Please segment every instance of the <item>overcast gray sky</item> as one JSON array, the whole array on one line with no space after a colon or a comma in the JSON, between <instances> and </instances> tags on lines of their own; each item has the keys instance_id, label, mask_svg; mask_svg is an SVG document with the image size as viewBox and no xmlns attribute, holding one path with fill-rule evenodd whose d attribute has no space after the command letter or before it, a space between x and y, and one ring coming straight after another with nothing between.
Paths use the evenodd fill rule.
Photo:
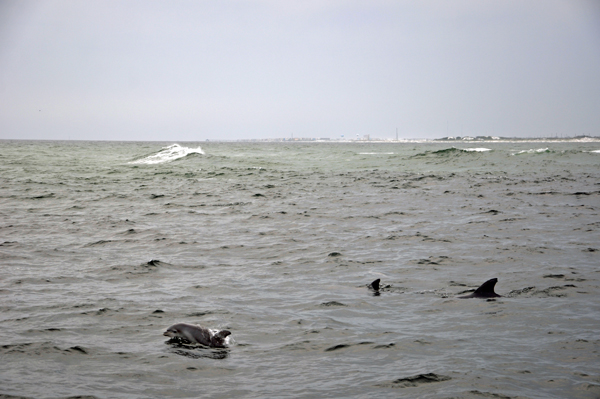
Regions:
<instances>
[{"instance_id":1,"label":"overcast gray sky","mask_svg":"<svg viewBox=\"0 0 600 399\"><path fill-rule=\"evenodd\" d=\"M567 135L600 135L600 0L416 0L258 0L138 1L0 0L0 139L160 140L171 141L296 137L354 138L358 135L385 138L407 138L436 138L448 135L490 135L519 137Z\"/></svg>"}]
</instances>

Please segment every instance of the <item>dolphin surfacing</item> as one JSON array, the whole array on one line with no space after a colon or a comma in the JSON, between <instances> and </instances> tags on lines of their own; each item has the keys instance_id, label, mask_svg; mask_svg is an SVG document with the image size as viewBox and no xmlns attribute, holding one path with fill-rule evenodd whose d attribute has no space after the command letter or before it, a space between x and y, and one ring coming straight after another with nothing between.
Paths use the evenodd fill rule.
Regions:
<instances>
[{"instance_id":1,"label":"dolphin surfacing","mask_svg":"<svg viewBox=\"0 0 600 399\"><path fill-rule=\"evenodd\" d=\"M194 343L215 348L226 348L225 340L231 333L229 330L222 330L215 333L205 327L184 323L179 323L169 327L163 334L165 336L182 339Z\"/></svg>"},{"instance_id":2,"label":"dolphin surfacing","mask_svg":"<svg viewBox=\"0 0 600 399\"><path fill-rule=\"evenodd\" d=\"M471 294L465 296L457 297L462 299L467 298L490 298L501 297L501 295L496 294L494 290L495 285L499 279L493 278L484 283L479 287Z\"/></svg>"}]
</instances>

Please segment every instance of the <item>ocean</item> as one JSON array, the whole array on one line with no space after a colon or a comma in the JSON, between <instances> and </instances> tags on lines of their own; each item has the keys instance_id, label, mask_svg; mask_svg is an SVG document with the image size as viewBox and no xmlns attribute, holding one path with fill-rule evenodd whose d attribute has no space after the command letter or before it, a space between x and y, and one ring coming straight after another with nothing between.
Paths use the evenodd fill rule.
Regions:
<instances>
[{"instance_id":1,"label":"ocean","mask_svg":"<svg viewBox=\"0 0 600 399\"><path fill-rule=\"evenodd\" d=\"M430 142L417 143L327 142L166 142L4 141L0 141L0 360L0 398L600 398L600 141ZM182 322L231 331L226 349L213 349L176 343L162 335L168 326ZM458 299L491 278L498 278L496 299ZM380 296L367 287L375 278L381 281Z\"/></svg>"}]
</instances>

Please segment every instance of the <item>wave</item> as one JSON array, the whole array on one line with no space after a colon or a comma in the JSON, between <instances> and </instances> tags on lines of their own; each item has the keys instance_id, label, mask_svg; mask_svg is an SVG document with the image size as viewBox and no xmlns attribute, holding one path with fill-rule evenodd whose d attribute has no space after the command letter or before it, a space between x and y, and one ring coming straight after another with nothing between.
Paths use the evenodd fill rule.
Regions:
<instances>
[{"instance_id":1,"label":"wave","mask_svg":"<svg viewBox=\"0 0 600 399\"><path fill-rule=\"evenodd\" d=\"M485 148L466 148L462 149L458 149L465 152L485 152L492 151L491 149Z\"/></svg>"},{"instance_id":2,"label":"wave","mask_svg":"<svg viewBox=\"0 0 600 399\"><path fill-rule=\"evenodd\" d=\"M129 164L156 164L170 162L180 159L192 154L198 154L203 155L205 154L201 147L195 148L182 147L178 144L173 144L163 148L159 151L155 153L133 161L130 161Z\"/></svg>"},{"instance_id":3,"label":"wave","mask_svg":"<svg viewBox=\"0 0 600 399\"><path fill-rule=\"evenodd\" d=\"M425 153L421 153L414 156L440 155L445 156L443 155L459 154L463 153L482 152L488 152L493 150L487 148L462 148L452 147L434 151L426 151Z\"/></svg>"},{"instance_id":4,"label":"wave","mask_svg":"<svg viewBox=\"0 0 600 399\"><path fill-rule=\"evenodd\" d=\"M463 148L452 147L445 149L431 152L434 154L459 153L464 152L486 152L491 151L491 149L485 148Z\"/></svg>"},{"instance_id":5,"label":"wave","mask_svg":"<svg viewBox=\"0 0 600 399\"><path fill-rule=\"evenodd\" d=\"M550 148L539 148L541 149L536 149L522 150L514 153L511 155L527 154L546 153L552 152L548 149Z\"/></svg>"}]
</instances>

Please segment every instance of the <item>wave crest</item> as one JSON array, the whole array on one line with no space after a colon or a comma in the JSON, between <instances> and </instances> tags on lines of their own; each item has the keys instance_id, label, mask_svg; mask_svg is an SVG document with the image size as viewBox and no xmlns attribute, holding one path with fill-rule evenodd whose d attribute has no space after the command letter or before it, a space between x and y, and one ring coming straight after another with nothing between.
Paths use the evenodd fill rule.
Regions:
<instances>
[{"instance_id":1,"label":"wave crest","mask_svg":"<svg viewBox=\"0 0 600 399\"><path fill-rule=\"evenodd\" d=\"M488 152L493 150L487 148L464 148L451 147L447 148L434 151L428 151L415 155L415 157L420 157L432 155L439 156L448 156L454 154L473 153Z\"/></svg>"},{"instance_id":2,"label":"wave crest","mask_svg":"<svg viewBox=\"0 0 600 399\"><path fill-rule=\"evenodd\" d=\"M182 147L178 144L173 144L163 148L158 152L133 161L129 162L129 164L156 164L170 162L177 160L192 154L199 154L203 155L205 154L201 147L195 148Z\"/></svg>"},{"instance_id":3,"label":"wave crest","mask_svg":"<svg viewBox=\"0 0 600 399\"><path fill-rule=\"evenodd\" d=\"M513 153L513 155L528 154L533 154L548 153L552 152L548 149L550 148L538 148L540 149L535 149L523 150Z\"/></svg>"}]
</instances>

